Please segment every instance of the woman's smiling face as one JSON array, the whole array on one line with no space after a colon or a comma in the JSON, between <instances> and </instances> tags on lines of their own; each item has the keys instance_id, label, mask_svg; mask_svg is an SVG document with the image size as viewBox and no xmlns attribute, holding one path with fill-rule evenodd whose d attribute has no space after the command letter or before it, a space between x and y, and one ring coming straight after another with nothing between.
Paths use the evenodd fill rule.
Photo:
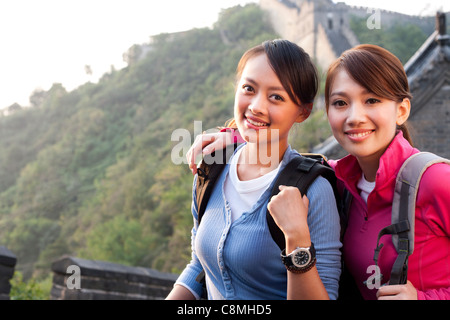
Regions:
<instances>
[{"instance_id":1,"label":"woman's smiling face","mask_svg":"<svg viewBox=\"0 0 450 320\"><path fill-rule=\"evenodd\" d=\"M250 142L267 143L278 143L287 144L287 139L290 128L296 122L302 122L304 118L301 107L292 101L275 73L270 65L266 55L262 54L248 59L236 89L234 115L239 131L243 138ZM261 135L262 130L267 134Z\"/></svg>"},{"instance_id":2,"label":"woman's smiling face","mask_svg":"<svg viewBox=\"0 0 450 320\"><path fill-rule=\"evenodd\" d=\"M398 102L377 96L369 91L358 83L342 68L336 75L331 85L328 109L328 118L333 134L339 143L346 151L360 160L378 160L392 141L396 133L397 124L400 125L405 121L404 116L405 111L404 102Z\"/></svg>"}]
</instances>

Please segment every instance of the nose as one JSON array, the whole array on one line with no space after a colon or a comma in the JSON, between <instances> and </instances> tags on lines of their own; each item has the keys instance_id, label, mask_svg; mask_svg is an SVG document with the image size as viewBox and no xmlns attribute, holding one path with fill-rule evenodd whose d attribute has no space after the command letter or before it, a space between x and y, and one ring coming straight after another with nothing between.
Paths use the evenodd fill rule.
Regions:
<instances>
[{"instance_id":1,"label":"nose","mask_svg":"<svg viewBox=\"0 0 450 320\"><path fill-rule=\"evenodd\" d=\"M366 115L365 111L364 106L358 103L352 103L348 109L348 114L346 122L351 125L356 125L360 123L362 123L366 121Z\"/></svg>"},{"instance_id":2,"label":"nose","mask_svg":"<svg viewBox=\"0 0 450 320\"><path fill-rule=\"evenodd\" d=\"M267 110L267 101L262 94L258 94L254 96L249 106L249 110L254 114L264 114Z\"/></svg>"}]
</instances>

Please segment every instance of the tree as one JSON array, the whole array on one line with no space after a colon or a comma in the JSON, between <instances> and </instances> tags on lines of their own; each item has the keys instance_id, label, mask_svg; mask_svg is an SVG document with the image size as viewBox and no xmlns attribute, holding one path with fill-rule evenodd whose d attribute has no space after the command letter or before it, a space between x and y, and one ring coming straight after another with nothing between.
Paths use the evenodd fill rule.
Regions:
<instances>
[{"instance_id":1,"label":"tree","mask_svg":"<svg viewBox=\"0 0 450 320\"><path fill-rule=\"evenodd\" d=\"M40 88L38 88L34 90L30 96L29 99L31 106L36 107L37 107L41 106L43 102L46 98L47 96L47 92L44 90Z\"/></svg>"},{"instance_id":2,"label":"tree","mask_svg":"<svg viewBox=\"0 0 450 320\"><path fill-rule=\"evenodd\" d=\"M112 70L96 83L87 83L69 92L60 84L55 84L47 91L36 89L30 97L31 104L38 108L28 108L0 119L0 230L0 242L11 247L20 258L18 264L25 277L43 275L45 264L64 252L90 259L101 259L127 264L155 267L163 271L181 270L189 256L192 221L190 210L192 195L192 176L185 165L176 166L171 160L171 133L178 128L185 128L192 133L194 120L202 120L205 130L223 123L232 116L235 69L241 55L248 47L276 37L257 6L250 5L225 11L220 19L220 26L229 30L233 39L228 43L223 43L218 27L192 30L174 35L162 35L156 36L144 58L135 60L122 70Z\"/></svg>"},{"instance_id":3,"label":"tree","mask_svg":"<svg viewBox=\"0 0 450 320\"><path fill-rule=\"evenodd\" d=\"M404 65L426 39L426 34L418 26L411 24L407 24L397 23L387 28L375 29L367 29L366 20L363 18L352 17L350 21L350 27L355 33L360 43L366 43L378 45L390 51L399 58Z\"/></svg>"},{"instance_id":4,"label":"tree","mask_svg":"<svg viewBox=\"0 0 450 320\"><path fill-rule=\"evenodd\" d=\"M15 103L11 105L7 108L8 114L11 114L18 111L22 110L22 108L20 104L16 103Z\"/></svg>"}]
</instances>

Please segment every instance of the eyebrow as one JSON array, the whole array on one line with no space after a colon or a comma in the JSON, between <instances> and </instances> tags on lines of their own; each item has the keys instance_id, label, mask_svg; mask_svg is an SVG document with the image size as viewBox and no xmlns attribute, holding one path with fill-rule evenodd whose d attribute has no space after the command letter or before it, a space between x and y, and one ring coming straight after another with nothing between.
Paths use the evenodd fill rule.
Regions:
<instances>
[{"instance_id":1,"label":"eyebrow","mask_svg":"<svg viewBox=\"0 0 450 320\"><path fill-rule=\"evenodd\" d=\"M337 96L347 96L347 95L346 93L342 91L337 91L339 92L332 92L330 95L330 97Z\"/></svg>"},{"instance_id":2,"label":"eyebrow","mask_svg":"<svg viewBox=\"0 0 450 320\"><path fill-rule=\"evenodd\" d=\"M332 92L330 95L330 97L337 96L343 96L348 97L348 94L344 91L338 91L336 92ZM374 94L374 93L366 89L365 88L362 92L362 94Z\"/></svg>"},{"instance_id":3,"label":"eyebrow","mask_svg":"<svg viewBox=\"0 0 450 320\"><path fill-rule=\"evenodd\" d=\"M279 91L283 91L287 92L284 87L280 86L272 86L268 88L271 90ZM254 80L251 78L245 77L244 79L245 81L250 83L254 85L258 85L258 82Z\"/></svg>"}]
</instances>

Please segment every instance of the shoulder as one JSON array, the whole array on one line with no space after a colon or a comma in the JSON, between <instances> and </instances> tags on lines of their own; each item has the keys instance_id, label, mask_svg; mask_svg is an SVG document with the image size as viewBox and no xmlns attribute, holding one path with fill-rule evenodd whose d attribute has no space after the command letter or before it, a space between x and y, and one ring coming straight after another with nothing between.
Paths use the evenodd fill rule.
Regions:
<instances>
[{"instance_id":1,"label":"shoulder","mask_svg":"<svg viewBox=\"0 0 450 320\"><path fill-rule=\"evenodd\" d=\"M450 183L441 183L444 182L448 182L450 178L450 164L444 163L437 163L432 165L424 172L422 177L420 183L418 191L422 194L427 194L433 197L437 195L445 195L450 196Z\"/></svg>"},{"instance_id":2,"label":"shoulder","mask_svg":"<svg viewBox=\"0 0 450 320\"><path fill-rule=\"evenodd\" d=\"M309 202L309 207L311 212L314 212L314 215L319 219L326 217L329 218L334 216L338 216L338 213L336 204L336 200L333 189L329 181L323 177L319 175L315 180L308 189L307 195Z\"/></svg>"},{"instance_id":3,"label":"shoulder","mask_svg":"<svg viewBox=\"0 0 450 320\"><path fill-rule=\"evenodd\" d=\"M311 185L308 190L308 195L309 193L316 195L321 196L321 193L330 194L331 194L334 200L334 196L333 189L329 181L325 178L321 176L318 176Z\"/></svg>"},{"instance_id":4,"label":"shoulder","mask_svg":"<svg viewBox=\"0 0 450 320\"><path fill-rule=\"evenodd\" d=\"M446 234L450 234L450 184L447 182L450 181L450 164L438 163L429 167L424 173L420 182L417 194L416 205L422 217L435 232L439 233L443 230L446 230Z\"/></svg>"}]
</instances>

